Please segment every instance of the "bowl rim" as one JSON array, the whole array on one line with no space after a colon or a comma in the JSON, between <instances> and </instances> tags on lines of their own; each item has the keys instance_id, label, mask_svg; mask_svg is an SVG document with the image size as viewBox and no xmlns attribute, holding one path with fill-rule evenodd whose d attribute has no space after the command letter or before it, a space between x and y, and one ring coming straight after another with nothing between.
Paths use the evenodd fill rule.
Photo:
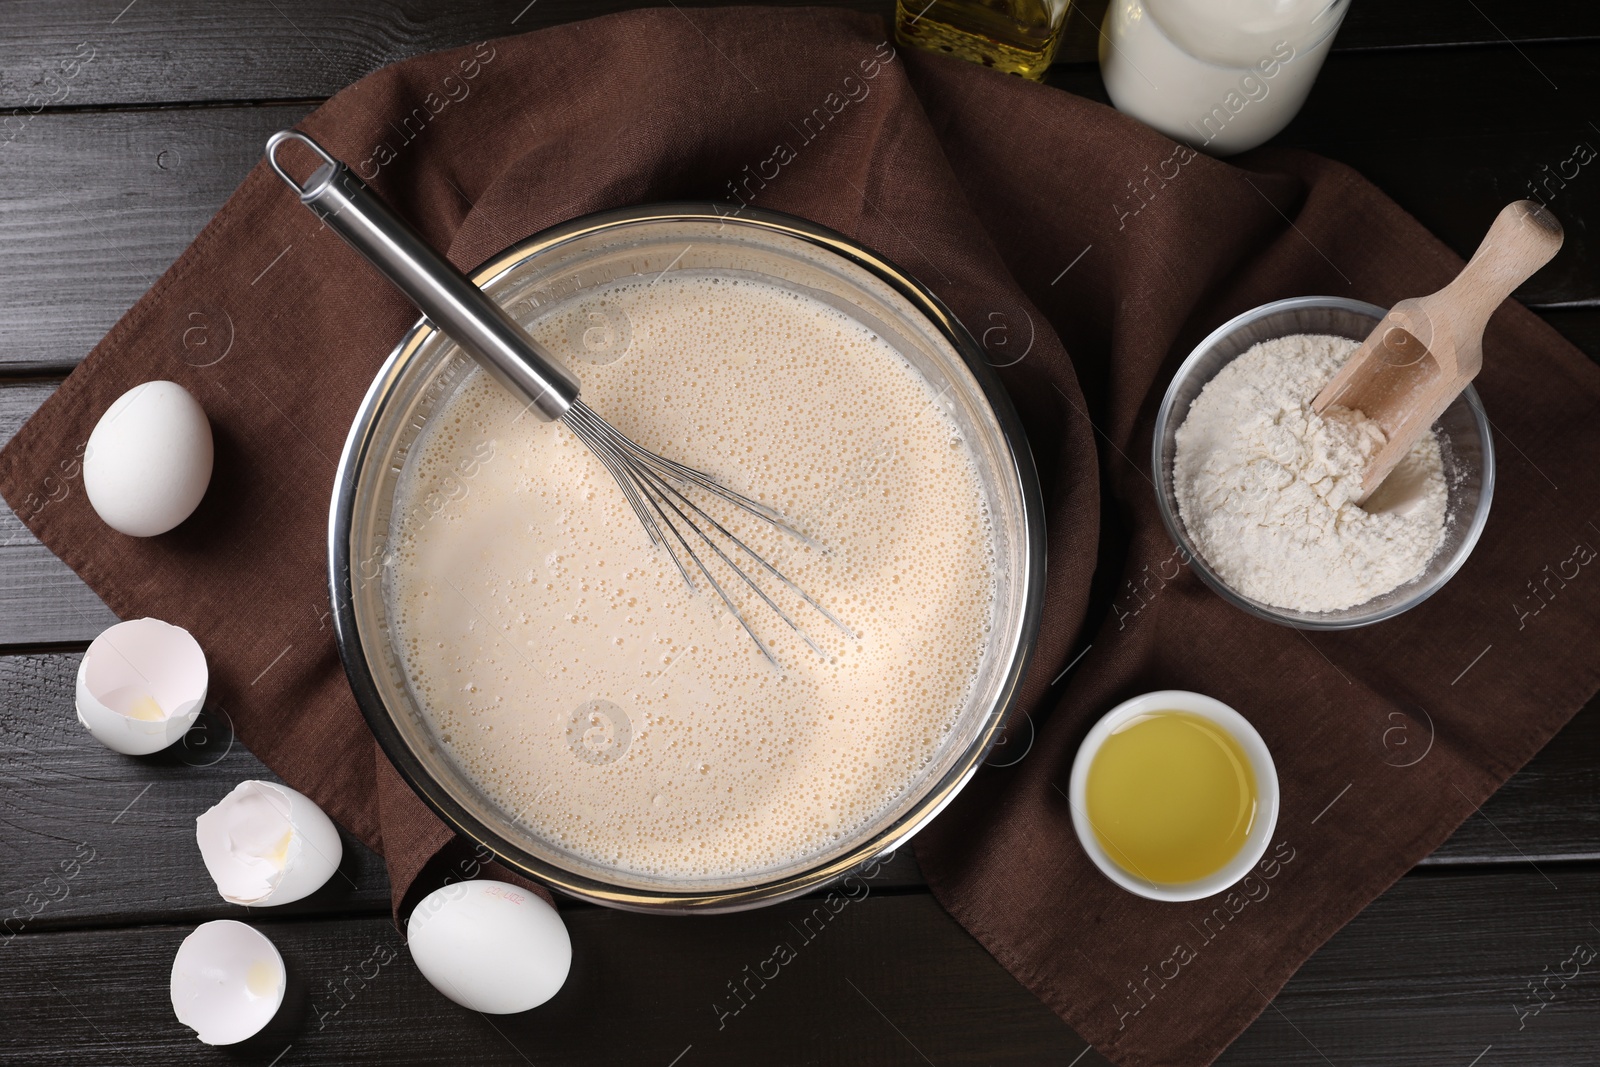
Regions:
<instances>
[{"instance_id":1,"label":"bowl rim","mask_svg":"<svg viewBox=\"0 0 1600 1067\"><path fill-rule=\"evenodd\" d=\"M1318 631L1352 629L1391 619L1417 606L1437 592L1460 570L1475 547L1486 524L1494 491L1496 462L1491 422L1474 387L1468 383L1461 395L1473 417L1482 444L1483 464L1478 502L1464 536L1451 561L1407 598L1366 615L1318 618L1318 614L1277 608L1240 594L1212 569L1186 530L1176 504L1162 489L1169 480L1163 456L1164 429L1174 416L1177 388L1212 346L1242 326L1273 313L1308 308L1333 308L1371 316L1376 327L1389 310L1369 302L1334 296L1300 296L1268 302L1238 314L1208 333L1190 352L1171 377L1155 418L1151 449L1151 467L1158 510L1170 537L1207 586L1229 603L1255 617L1297 629Z\"/></svg>"},{"instance_id":2,"label":"bowl rim","mask_svg":"<svg viewBox=\"0 0 1600 1067\"><path fill-rule=\"evenodd\" d=\"M1276 828L1281 802L1281 786L1270 750L1256 728L1236 709L1212 697L1188 690L1159 690L1125 700L1099 719L1080 744L1072 765L1069 788L1073 826L1081 846L1102 873L1121 888L1148 899L1172 902L1199 900L1219 894L1244 879L1264 855ZM1250 760L1257 785L1257 814L1246 842L1228 862L1211 875L1184 883L1158 883L1130 873L1109 856L1099 841L1088 818L1086 796L1088 772L1095 756L1116 730L1138 716L1165 711L1198 715L1222 727L1239 743Z\"/></svg>"},{"instance_id":3,"label":"bowl rim","mask_svg":"<svg viewBox=\"0 0 1600 1067\"><path fill-rule=\"evenodd\" d=\"M837 880L892 853L937 815L976 774L1016 705L1037 644L1045 590L1046 540L1043 494L1029 442L1012 401L977 342L953 312L925 285L887 258L837 231L783 212L690 200L605 209L551 226L507 247L466 274L482 288L536 253L606 230L653 221L743 225L779 233L829 251L869 273L909 302L952 347L973 376L1002 433L1021 500L1023 591L1016 652L999 685L999 695L975 739L943 776L925 786L920 796L896 820L832 858L780 877L731 889L679 891L620 886L546 862L483 824L450 795L413 752L385 706L363 649L355 613L350 538L356 489L378 419L405 368L436 329L426 317L418 319L385 359L357 410L336 468L329 511L328 558L335 641L356 703L381 748L413 792L453 830L486 849L509 868L578 899L628 911L709 914L744 910L790 899Z\"/></svg>"}]
</instances>

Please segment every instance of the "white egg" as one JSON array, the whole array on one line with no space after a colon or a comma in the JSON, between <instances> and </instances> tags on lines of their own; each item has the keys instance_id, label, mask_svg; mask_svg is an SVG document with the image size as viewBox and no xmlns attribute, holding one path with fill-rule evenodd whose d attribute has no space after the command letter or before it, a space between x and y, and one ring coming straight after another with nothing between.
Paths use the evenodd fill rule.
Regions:
<instances>
[{"instance_id":1,"label":"white egg","mask_svg":"<svg viewBox=\"0 0 1600 1067\"><path fill-rule=\"evenodd\" d=\"M174 958L170 980L170 998L178 1021L194 1030L202 1042L211 1045L226 1045L244 1041L264 1028L281 1007L286 987L286 972L281 955L269 939L246 924L232 920L217 920L202 924L186 937Z\"/></svg>"},{"instance_id":2,"label":"white egg","mask_svg":"<svg viewBox=\"0 0 1600 1067\"><path fill-rule=\"evenodd\" d=\"M273 906L301 899L321 888L335 872L342 857L342 842L332 821L313 801L289 787L266 781L249 780L239 783L226 797L196 819L196 839L206 866L225 901L248 906Z\"/></svg>"},{"instance_id":3,"label":"white egg","mask_svg":"<svg viewBox=\"0 0 1600 1067\"><path fill-rule=\"evenodd\" d=\"M83 481L88 498L97 513L110 527L130 536L147 537L170 531L193 512L206 491L213 468L213 441L209 422L199 403L181 386L167 380L139 384L118 398L103 415L91 433L83 459Z\"/></svg>"},{"instance_id":4,"label":"white egg","mask_svg":"<svg viewBox=\"0 0 1600 1067\"><path fill-rule=\"evenodd\" d=\"M107 747L124 754L143 755L162 750L180 739L198 717L207 693L208 673L204 655L196 640L186 630L155 619L147 618L118 623L99 634L83 655L77 677L75 705L79 722Z\"/></svg>"},{"instance_id":5,"label":"white egg","mask_svg":"<svg viewBox=\"0 0 1600 1067\"><path fill-rule=\"evenodd\" d=\"M417 905L408 924L408 946L418 968L434 987L457 1004L487 1014L509 1014L528 1010L549 1000L564 984L571 964L571 942L557 911L534 893L501 881L479 880L452 884L430 894Z\"/></svg>"}]
</instances>

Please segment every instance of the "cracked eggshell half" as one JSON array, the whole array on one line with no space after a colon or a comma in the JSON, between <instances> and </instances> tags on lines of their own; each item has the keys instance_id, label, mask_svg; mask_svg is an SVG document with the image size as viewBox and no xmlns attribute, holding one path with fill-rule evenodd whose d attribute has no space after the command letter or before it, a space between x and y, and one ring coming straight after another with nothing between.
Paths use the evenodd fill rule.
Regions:
<instances>
[{"instance_id":1,"label":"cracked eggshell half","mask_svg":"<svg viewBox=\"0 0 1600 1067\"><path fill-rule=\"evenodd\" d=\"M490 879L451 884L426 896L412 912L407 931L408 946L419 971L447 998L464 1007L487 1014L510 1014L528 1010L550 1000L564 984L571 965L571 941L558 912L530 890Z\"/></svg>"},{"instance_id":2,"label":"cracked eggshell half","mask_svg":"<svg viewBox=\"0 0 1600 1067\"><path fill-rule=\"evenodd\" d=\"M214 444L209 422L203 408L187 390L172 381L150 381L134 387L114 401L97 423L88 440L83 461L83 485L93 509L110 527L129 536L150 537L169 531L186 519L195 509L206 492L213 469Z\"/></svg>"},{"instance_id":3,"label":"cracked eggshell half","mask_svg":"<svg viewBox=\"0 0 1600 1067\"><path fill-rule=\"evenodd\" d=\"M299 900L316 891L333 876L342 858L342 842L332 821L311 799L288 787L268 781L246 780L196 820L196 838L204 862L225 901L248 906L274 906Z\"/></svg>"},{"instance_id":4,"label":"cracked eggshell half","mask_svg":"<svg viewBox=\"0 0 1600 1067\"><path fill-rule=\"evenodd\" d=\"M180 739L196 719L204 703L208 684L208 672L203 651L188 631L155 619L146 618L119 623L102 632L91 644L80 662L76 687L76 711L80 723L109 748L127 755L145 755L164 749Z\"/></svg>"},{"instance_id":5,"label":"cracked eggshell half","mask_svg":"<svg viewBox=\"0 0 1600 1067\"><path fill-rule=\"evenodd\" d=\"M169 994L178 1021L196 1031L200 1041L209 1045L227 1045L243 1041L261 1031L280 1009L286 989L286 970L280 954L268 938L244 923L232 920L217 920L202 924L186 937L173 960Z\"/></svg>"}]
</instances>

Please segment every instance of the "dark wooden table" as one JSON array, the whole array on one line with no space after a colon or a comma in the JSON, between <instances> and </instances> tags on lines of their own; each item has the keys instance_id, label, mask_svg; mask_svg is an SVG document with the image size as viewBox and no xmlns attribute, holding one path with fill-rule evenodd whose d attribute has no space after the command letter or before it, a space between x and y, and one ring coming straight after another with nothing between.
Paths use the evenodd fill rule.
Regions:
<instances>
[{"instance_id":1,"label":"dark wooden table","mask_svg":"<svg viewBox=\"0 0 1600 1067\"><path fill-rule=\"evenodd\" d=\"M171 1015L166 982L177 943L200 920L244 914L218 900L193 844L193 819L240 779L270 776L210 710L183 745L152 758L121 758L98 745L74 721L71 691L80 652L113 617L76 577L0 509L0 920L0 1062L7 1064L540 1064L953 1063L1092 1064L1104 1062L938 908L909 856L898 857L757 1000L719 1027L713 1004L811 905L801 901L739 916L684 921L567 907L575 954L570 982L552 1003L522 1016L489 1019L449 1004L418 975L390 922L382 862L351 842L342 876L306 902L249 916L280 946L292 978L286 1007L264 1034L230 1050L204 1048ZM264 139L371 69L410 55L630 6L577 0L354 0L338 5L296 0L9 0L0 11L0 435L3 442L175 257L257 160ZM1441 848L1323 947L1222 1061L1227 1064L1579 1065L1600 1062L1600 962L1570 973L1575 948L1600 949L1600 708L1590 707ZM1599 161L1600 85L1600 7L1578 2L1534 4L1515 0L1357 0L1305 111L1280 138L1356 166L1464 255L1498 207L1538 183L1568 229L1567 249L1519 296L1592 357L1600 357ZM1049 80L1062 89L1104 100L1093 51L1102 0L1088 0ZM882 1L848 5L888 13Z\"/></svg>"}]
</instances>

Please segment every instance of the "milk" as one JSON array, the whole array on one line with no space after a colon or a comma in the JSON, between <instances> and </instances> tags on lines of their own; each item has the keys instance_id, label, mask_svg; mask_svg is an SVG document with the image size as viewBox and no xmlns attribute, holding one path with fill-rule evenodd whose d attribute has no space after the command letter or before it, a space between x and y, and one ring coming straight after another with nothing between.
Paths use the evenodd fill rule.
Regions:
<instances>
[{"instance_id":1,"label":"milk","mask_svg":"<svg viewBox=\"0 0 1600 1067\"><path fill-rule=\"evenodd\" d=\"M437 739L468 776L538 837L595 862L662 879L709 879L793 865L851 836L906 794L933 758L964 706L985 649L996 587L993 538L971 451L925 382L884 339L811 297L756 282L676 270L652 281L618 285L530 329L581 377L584 402L646 447L698 468L781 511L824 548L809 548L746 517L736 521L757 549L858 634L853 640L789 596L784 604L827 653L820 659L723 570L717 575L784 664L775 670L712 594L691 594L664 551L655 550L608 472L563 425L524 418L520 404L478 371L428 422L401 481L387 596L410 684ZM596 320L611 324L627 348L590 360L575 343Z\"/></svg>"},{"instance_id":2,"label":"milk","mask_svg":"<svg viewBox=\"0 0 1600 1067\"><path fill-rule=\"evenodd\" d=\"M1203 0L1112 0L1099 47L1103 81L1114 106L1173 138L1219 157L1240 152L1265 142L1284 128L1303 105L1330 47L1347 5L1343 0L1313 3L1278 0L1232 0L1220 4Z\"/></svg>"}]
</instances>

